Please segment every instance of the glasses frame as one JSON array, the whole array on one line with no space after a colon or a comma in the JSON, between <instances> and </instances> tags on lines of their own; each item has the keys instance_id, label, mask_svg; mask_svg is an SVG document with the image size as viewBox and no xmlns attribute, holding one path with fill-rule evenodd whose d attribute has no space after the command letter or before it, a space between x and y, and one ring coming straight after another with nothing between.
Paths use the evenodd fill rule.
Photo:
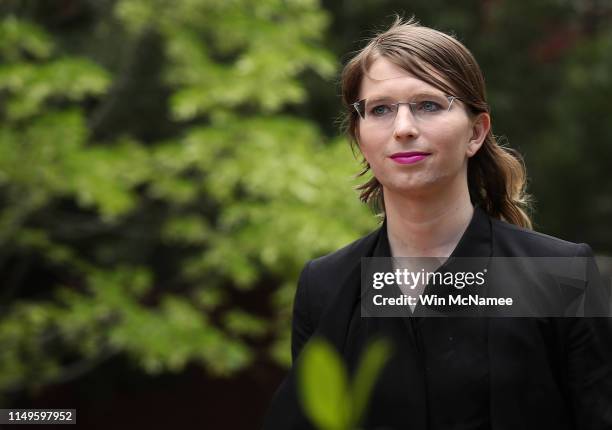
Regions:
<instances>
[{"instance_id":1,"label":"glasses frame","mask_svg":"<svg viewBox=\"0 0 612 430\"><path fill-rule=\"evenodd\" d=\"M364 121L366 117L365 106L367 99L362 99L350 105L355 109L359 117ZM398 102L389 104L396 107L395 112L396 117L400 105L408 105L410 111L414 117L416 117L414 109L416 105L421 102ZM445 95L449 102L449 105L445 112L449 112L452 106L455 99L462 101L459 97L449 95ZM359 110L361 105L363 105L363 109Z\"/></svg>"}]
</instances>

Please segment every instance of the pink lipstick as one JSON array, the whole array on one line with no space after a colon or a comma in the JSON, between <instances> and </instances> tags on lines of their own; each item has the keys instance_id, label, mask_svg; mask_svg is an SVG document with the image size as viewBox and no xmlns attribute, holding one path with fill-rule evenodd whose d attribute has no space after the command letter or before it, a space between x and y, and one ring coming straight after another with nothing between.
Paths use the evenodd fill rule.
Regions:
<instances>
[{"instance_id":1,"label":"pink lipstick","mask_svg":"<svg viewBox=\"0 0 612 430\"><path fill-rule=\"evenodd\" d=\"M410 164L415 163L427 157L431 153L419 152L399 152L390 156L396 163L401 164Z\"/></svg>"}]
</instances>

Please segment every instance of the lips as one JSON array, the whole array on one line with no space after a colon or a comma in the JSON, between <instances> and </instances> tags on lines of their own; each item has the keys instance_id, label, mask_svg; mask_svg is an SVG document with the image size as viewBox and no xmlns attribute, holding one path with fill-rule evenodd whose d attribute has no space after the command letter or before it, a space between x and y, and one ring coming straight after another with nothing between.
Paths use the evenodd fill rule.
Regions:
<instances>
[{"instance_id":1,"label":"lips","mask_svg":"<svg viewBox=\"0 0 612 430\"><path fill-rule=\"evenodd\" d=\"M391 159L397 163L402 164L410 164L415 163L424 159L431 154L430 153L413 151L414 152L401 152L391 155Z\"/></svg>"}]
</instances>

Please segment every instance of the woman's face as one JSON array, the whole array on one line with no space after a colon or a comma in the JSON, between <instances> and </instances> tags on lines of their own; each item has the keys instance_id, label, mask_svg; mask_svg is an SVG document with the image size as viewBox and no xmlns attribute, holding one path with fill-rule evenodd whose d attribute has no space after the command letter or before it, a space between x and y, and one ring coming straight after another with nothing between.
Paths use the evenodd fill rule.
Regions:
<instances>
[{"instance_id":1,"label":"woman's face","mask_svg":"<svg viewBox=\"0 0 612 430\"><path fill-rule=\"evenodd\" d=\"M490 127L488 114L481 114L473 119L468 115L465 106L458 100L453 100L449 110L442 109L427 100L446 100L446 95L440 90L416 77L383 57L379 57L371 66L360 85L359 99L384 99L379 103L368 103L370 118L358 120L356 133L361 151L384 190L405 194L421 195L459 189L462 181L467 185L467 160L478 151ZM409 105L403 103L397 107L397 113L394 120L388 121L377 120L374 116L384 116L389 110L384 103L413 102L418 101L411 110ZM413 156L413 151L423 155Z\"/></svg>"}]
</instances>

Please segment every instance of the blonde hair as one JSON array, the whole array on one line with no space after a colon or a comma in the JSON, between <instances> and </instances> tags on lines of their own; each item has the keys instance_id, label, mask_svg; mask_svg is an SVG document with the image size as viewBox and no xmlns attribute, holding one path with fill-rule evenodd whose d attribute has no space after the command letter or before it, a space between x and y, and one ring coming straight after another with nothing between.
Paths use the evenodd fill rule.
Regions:
<instances>
[{"instance_id":1,"label":"blonde hair","mask_svg":"<svg viewBox=\"0 0 612 430\"><path fill-rule=\"evenodd\" d=\"M358 144L357 129L359 117L351 105L357 100L362 77L377 58L383 57L406 70L420 79L448 94L456 96L467 106L471 115L489 111L483 74L471 52L455 38L442 32L421 25L412 18L407 21L398 16L390 28L378 34L345 65L341 76L342 100L347 112L344 123L353 151ZM493 217L526 228L532 228L532 222L527 212L530 208L531 198L526 192L526 168L522 157L516 150L500 145L490 129L481 148L468 161L468 186L471 200ZM373 177L357 188L360 192L360 199L371 206L376 213L385 213L382 185ZM362 170L357 176L362 177L371 169L364 157Z\"/></svg>"}]
</instances>

